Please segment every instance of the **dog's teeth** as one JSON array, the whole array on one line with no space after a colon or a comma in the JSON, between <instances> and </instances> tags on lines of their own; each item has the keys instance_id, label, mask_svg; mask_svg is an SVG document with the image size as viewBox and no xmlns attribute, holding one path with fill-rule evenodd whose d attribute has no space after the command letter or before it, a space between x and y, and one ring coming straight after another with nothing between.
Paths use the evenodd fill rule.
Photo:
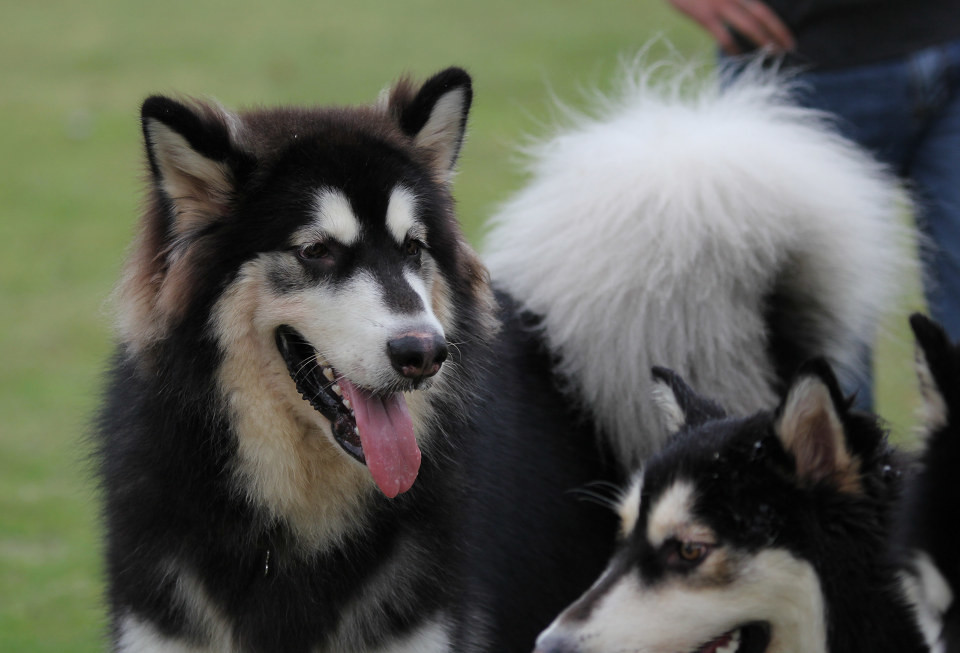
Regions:
<instances>
[{"instance_id":1,"label":"dog's teeth","mask_svg":"<svg viewBox=\"0 0 960 653\"><path fill-rule=\"evenodd\" d=\"M735 653L739 648L741 636L741 630L737 629L731 636L730 640L724 647L717 649L716 653Z\"/></svg>"},{"instance_id":2,"label":"dog's teeth","mask_svg":"<svg viewBox=\"0 0 960 653\"><path fill-rule=\"evenodd\" d=\"M334 384L331 389L336 395L341 396L342 396L342 391L341 387L337 384Z\"/></svg>"},{"instance_id":3,"label":"dog's teeth","mask_svg":"<svg viewBox=\"0 0 960 653\"><path fill-rule=\"evenodd\" d=\"M344 398L342 402L347 409L352 410L352 406L349 400Z\"/></svg>"},{"instance_id":4,"label":"dog's teeth","mask_svg":"<svg viewBox=\"0 0 960 653\"><path fill-rule=\"evenodd\" d=\"M332 368L326 367L323 370L323 374L328 381L334 382L335 378Z\"/></svg>"}]
</instances>

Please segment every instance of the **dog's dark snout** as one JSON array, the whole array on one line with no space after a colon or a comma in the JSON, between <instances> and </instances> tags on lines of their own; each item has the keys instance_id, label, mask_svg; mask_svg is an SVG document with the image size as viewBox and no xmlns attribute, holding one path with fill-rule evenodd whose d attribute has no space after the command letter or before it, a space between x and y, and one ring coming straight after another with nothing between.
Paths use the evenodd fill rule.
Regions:
<instances>
[{"instance_id":1,"label":"dog's dark snout","mask_svg":"<svg viewBox=\"0 0 960 653\"><path fill-rule=\"evenodd\" d=\"M407 378L418 380L430 377L437 373L449 353L445 339L438 334L426 332L413 332L404 334L388 342L387 346L389 358L394 369Z\"/></svg>"}]
</instances>

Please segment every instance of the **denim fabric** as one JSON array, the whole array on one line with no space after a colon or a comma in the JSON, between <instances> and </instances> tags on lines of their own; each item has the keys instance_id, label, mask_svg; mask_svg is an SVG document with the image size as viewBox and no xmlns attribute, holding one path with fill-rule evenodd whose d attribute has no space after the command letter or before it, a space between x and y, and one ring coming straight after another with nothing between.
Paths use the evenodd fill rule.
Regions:
<instances>
[{"instance_id":1,"label":"denim fabric","mask_svg":"<svg viewBox=\"0 0 960 653\"><path fill-rule=\"evenodd\" d=\"M802 87L798 99L802 104L829 112L837 117L837 127L844 135L866 147L904 178L918 202L917 226L927 239L922 252L924 290L931 315L943 324L954 340L960 338L960 44L958 40L916 52L906 57L875 64L826 71L801 73L798 77ZM864 408L872 406L872 374L868 374L858 392L858 404Z\"/></svg>"}]
</instances>

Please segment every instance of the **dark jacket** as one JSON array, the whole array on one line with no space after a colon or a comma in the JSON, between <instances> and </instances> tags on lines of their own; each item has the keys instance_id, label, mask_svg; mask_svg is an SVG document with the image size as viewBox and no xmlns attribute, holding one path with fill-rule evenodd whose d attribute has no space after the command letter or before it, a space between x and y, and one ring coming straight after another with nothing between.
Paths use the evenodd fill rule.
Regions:
<instances>
[{"instance_id":1,"label":"dark jacket","mask_svg":"<svg viewBox=\"0 0 960 653\"><path fill-rule=\"evenodd\" d=\"M960 38L960 0L764 0L784 21L794 34L798 46L787 62L811 69L837 68L877 62L905 55L920 49Z\"/></svg>"}]
</instances>

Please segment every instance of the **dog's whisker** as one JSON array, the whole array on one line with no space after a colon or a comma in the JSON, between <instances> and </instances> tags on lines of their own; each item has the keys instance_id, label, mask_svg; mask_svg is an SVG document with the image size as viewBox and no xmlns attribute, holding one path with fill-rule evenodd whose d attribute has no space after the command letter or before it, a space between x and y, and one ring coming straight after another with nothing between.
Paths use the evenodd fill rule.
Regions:
<instances>
[{"instance_id":1,"label":"dog's whisker","mask_svg":"<svg viewBox=\"0 0 960 653\"><path fill-rule=\"evenodd\" d=\"M298 369L294 371L294 375L298 376L306 371L308 367L312 364L316 364L315 359L308 358L304 360L298 368Z\"/></svg>"},{"instance_id":2,"label":"dog's whisker","mask_svg":"<svg viewBox=\"0 0 960 653\"><path fill-rule=\"evenodd\" d=\"M625 488L615 483L604 480L595 480L585 484L585 487L591 490L597 490L610 497L610 500L615 502L619 501L625 490Z\"/></svg>"},{"instance_id":3,"label":"dog's whisker","mask_svg":"<svg viewBox=\"0 0 960 653\"><path fill-rule=\"evenodd\" d=\"M586 488L586 486L569 490L566 493L573 496L579 500L585 501L609 508L615 508L618 502L613 498Z\"/></svg>"}]
</instances>

